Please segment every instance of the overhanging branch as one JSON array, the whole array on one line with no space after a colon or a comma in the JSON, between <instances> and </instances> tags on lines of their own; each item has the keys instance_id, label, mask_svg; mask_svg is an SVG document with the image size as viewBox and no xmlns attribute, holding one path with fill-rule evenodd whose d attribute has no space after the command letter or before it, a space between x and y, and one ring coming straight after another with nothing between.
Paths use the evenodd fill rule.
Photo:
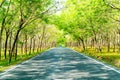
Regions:
<instances>
[{"instance_id":1,"label":"overhanging branch","mask_svg":"<svg viewBox=\"0 0 120 80\"><path fill-rule=\"evenodd\" d=\"M2 6L5 1L6 0L2 0L1 4L0 5L1 8Z\"/></svg>"},{"instance_id":2,"label":"overhanging branch","mask_svg":"<svg viewBox=\"0 0 120 80\"><path fill-rule=\"evenodd\" d=\"M112 19L118 22L120 22L120 20L116 19L112 17L109 17Z\"/></svg>"},{"instance_id":3,"label":"overhanging branch","mask_svg":"<svg viewBox=\"0 0 120 80\"><path fill-rule=\"evenodd\" d=\"M120 11L120 8L119 8L113 4L108 3L104 0L103 1L104 3L109 6L113 9L115 9L119 11Z\"/></svg>"}]
</instances>

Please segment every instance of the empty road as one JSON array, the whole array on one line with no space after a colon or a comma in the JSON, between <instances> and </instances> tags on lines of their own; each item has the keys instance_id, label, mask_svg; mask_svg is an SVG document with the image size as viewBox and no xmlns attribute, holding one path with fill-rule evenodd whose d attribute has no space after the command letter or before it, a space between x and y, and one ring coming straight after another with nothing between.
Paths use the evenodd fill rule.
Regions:
<instances>
[{"instance_id":1,"label":"empty road","mask_svg":"<svg viewBox=\"0 0 120 80\"><path fill-rule=\"evenodd\" d=\"M62 48L54 48L47 51L42 54L39 55L18 65L7 71L0 74L0 80L120 80L120 72L104 64L86 56L82 55L82 54L68 48L64 48L60 47Z\"/></svg>"}]
</instances>

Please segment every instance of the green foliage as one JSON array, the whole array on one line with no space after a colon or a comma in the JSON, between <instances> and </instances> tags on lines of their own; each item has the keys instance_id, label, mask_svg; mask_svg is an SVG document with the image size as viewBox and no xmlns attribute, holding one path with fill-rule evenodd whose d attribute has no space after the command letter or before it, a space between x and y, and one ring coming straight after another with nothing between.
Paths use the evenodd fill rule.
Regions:
<instances>
[{"instance_id":1,"label":"green foliage","mask_svg":"<svg viewBox=\"0 0 120 80\"><path fill-rule=\"evenodd\" d=\"M101 30L104 24L104 28L106 23L107 25L108 21L108 17L106 16L109 8L105 5L103 1L99 0L95 1L97 0L86 0L78 2L80 0L68 0L68 2L66 4L67 9L66 7L65 11L64 9L60 15L55 15L53 19L54 20L56 20L52 23L56 24L59 28L60 29L65 31L65 33L68 33L74 37L74 38L78 40L79 37L82 37L87 38L93 35L94 35L93 30L94 28L95 32L98 32L98 30Z\"/></svg>"}]
</instances>

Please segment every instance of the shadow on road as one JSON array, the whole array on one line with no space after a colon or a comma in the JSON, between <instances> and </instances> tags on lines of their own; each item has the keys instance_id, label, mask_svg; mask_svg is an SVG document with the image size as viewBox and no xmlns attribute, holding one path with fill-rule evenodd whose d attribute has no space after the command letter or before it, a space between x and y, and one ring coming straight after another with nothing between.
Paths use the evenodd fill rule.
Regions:
<instances>
[{"instance_id":1,"label":"shadow on road","mask_svg":"<svg viewBox=\"0 0 120 80\"><path fill-rule=\"evenodd\" d=\"M43 54L36 57L23 63L19 65L15 68L4 73L0 74L0 80L120 80L120 73L117 72L99 63L98 63L94 60L86 57L72 50L67 48L62 48L62 47L60 48L55 48L45 52Z\"/></svg>"}]
</instances>

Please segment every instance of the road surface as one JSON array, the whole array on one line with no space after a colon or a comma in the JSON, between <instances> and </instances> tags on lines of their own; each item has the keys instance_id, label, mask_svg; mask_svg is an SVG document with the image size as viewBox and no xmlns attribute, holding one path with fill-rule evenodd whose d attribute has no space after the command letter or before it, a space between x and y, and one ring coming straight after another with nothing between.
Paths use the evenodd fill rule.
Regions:
<instances>
[{"instance_id":1,"label":"road surface","mask_svg":"<svg viewBox=\"0 0 120 80\"><path fill-rule=\"evenodd\" d=\"M104 64L93 59L83 55L75 51L68 48L64 48L60 47L62 48L54 48L47 51L42 54L35 57L29 60L24 62L21 64L16 66L11 69L6 71L6 72L0 74L0 80L120 80L120 72L115 69L108 66Z\"/></svg>"}]
</instances>

